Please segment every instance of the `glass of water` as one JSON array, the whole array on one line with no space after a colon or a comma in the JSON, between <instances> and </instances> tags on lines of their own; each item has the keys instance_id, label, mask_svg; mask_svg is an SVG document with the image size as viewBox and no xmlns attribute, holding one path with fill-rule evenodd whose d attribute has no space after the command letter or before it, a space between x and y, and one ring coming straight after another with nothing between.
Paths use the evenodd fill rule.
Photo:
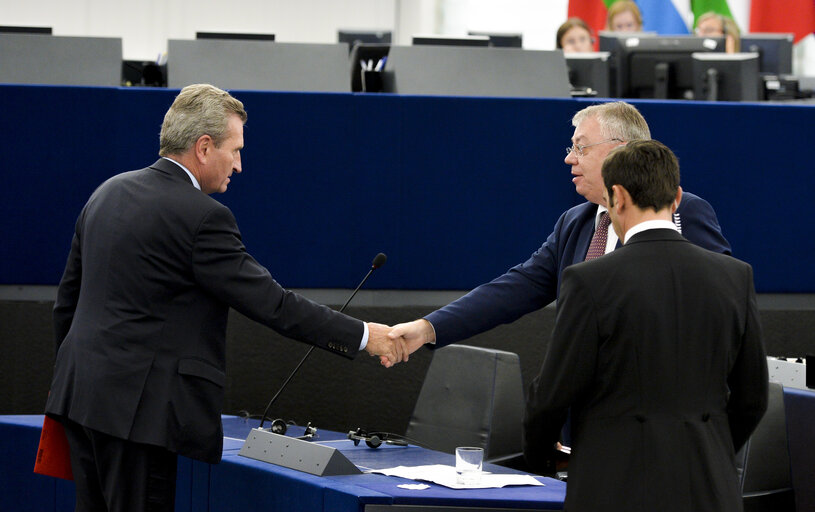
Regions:
<instances>
[{"instance_id":1,"label":"glass of water","mask_svg":"<svg viewBox=\"0 0 815 512\"><path fill-rule=\"evenodd\" d=\"M480 481L483 461L483 448L477 447L456 447L456 470L458 483L467 485L476 484Z\"/></svg>"}]
</instances>

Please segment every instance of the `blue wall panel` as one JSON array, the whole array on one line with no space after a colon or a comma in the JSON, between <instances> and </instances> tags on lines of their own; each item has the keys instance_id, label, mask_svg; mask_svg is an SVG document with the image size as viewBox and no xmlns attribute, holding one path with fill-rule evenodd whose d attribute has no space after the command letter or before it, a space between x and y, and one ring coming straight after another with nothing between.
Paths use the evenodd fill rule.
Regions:
<instances>
[{"instance_id":1,"label":"blue wall panel","mask_svg":"<svg viewBox=\"0 0 815 512\"><path fill-rule=\"evenodd\" d=\"M469 98L239 91L234 93L248 110L242 175L234 176L227 193L215 196L234 211L249 251L286 287L354 287L377 251L389 254L388 266L370 281L371 289L468 289L492 278L530 255L545 239L561 212L580 201L562 156L572 134L571 115L588 103L584 100ZM161 121L177 90L32 86L0 86L1 137L8 152L0 162L4 184L0 189L0 284L56 284L61 276L75 220L88 195L106 178L122 171L144 167L156 160ZM815 292L815 271L810 263L815 245L805 221L809 208L808 194L815 189L815 173L807 153L815 120L814 106L638 101L655 137L671 147L679 155L683 187L711 201L736 256L753 264L759 292Z\"/></svg>"}]
</instances>

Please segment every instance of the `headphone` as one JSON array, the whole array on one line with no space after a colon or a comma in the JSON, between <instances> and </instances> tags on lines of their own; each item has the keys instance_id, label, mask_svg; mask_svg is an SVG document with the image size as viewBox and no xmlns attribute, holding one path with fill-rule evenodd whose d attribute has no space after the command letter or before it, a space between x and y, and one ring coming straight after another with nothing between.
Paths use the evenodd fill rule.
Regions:
<instances>
[{"instance_id":1,"label":"headphone","mask_svg":"<svg viewBox=\"0 0 815 512\"><path fill-rule=\"evenodd\" d=\"M352 440L355 446L359 445L360 441L365 441L366 445L371 448L376 449L383 443L398 446L408 446L408 441L400 435L384 432L368 432L361 428L349 432L347 437Z\"/></svg>"}]
</instances>

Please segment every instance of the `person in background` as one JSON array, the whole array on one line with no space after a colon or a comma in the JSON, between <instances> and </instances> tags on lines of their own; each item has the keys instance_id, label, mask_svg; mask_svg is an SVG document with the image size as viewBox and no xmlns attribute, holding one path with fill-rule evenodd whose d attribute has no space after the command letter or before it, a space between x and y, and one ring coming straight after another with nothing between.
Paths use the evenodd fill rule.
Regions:
<instances>
[{"instance_id":1,"label":"person in background","mask_svg":"<svg viewBox=\"0 0 815 512\"><path fill-rule=\"evenodd\" d=\"M556 36L556 45L557 49L562 49L564 53L586 52L590 52L594 51L591 31L587 23L578 17L572 17L568 19L558 28Z\"/></svg>"},{"instance_id":2,"label":"person in background","mask_svg":"<svg viewBox=\"0 0 815 512\"><path fill-rule=\"evenodd\" d=\"M740 31L736 23L732 18L711 11L703 14L697 19L696 34L703 37L725 37L725 49L727 53L735 53L740 51Z\"/></svg>"},{"instance_id":3,"label":"person in background","mask_svg":"<svg viewBox=\"0 0 815 512\"><path fill-rule=\"evenodd\" d=\"M642 31L642 17L639 9L637 5L634 1L626 0L618 0L611 5L608 9L607 16L607 30L618 32L638 32Z\"/></svg>"}]
</instances>

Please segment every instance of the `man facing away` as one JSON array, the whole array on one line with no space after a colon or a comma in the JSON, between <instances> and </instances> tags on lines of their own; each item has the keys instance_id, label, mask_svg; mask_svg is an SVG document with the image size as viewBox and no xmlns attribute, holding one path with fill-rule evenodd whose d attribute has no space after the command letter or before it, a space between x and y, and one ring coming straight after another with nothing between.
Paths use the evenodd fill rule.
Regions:
<instances>
[{"instance_id":1,"label":"man facing away","mask_svg":"<svg viewBox=\"0 0 815 512\"><path fill-rule=\"evenodd\" d=\"M55 337L58 351L46 413L64 424L69 443L71 462L77 493L77 511L160 511L173 510L177 454L217 464L221 457L223 436L220 416L225 383L225 335L229 306L287 336L349 358L364 350L379 356L386 367L403 360L404 346L386 339L387 326L364 323L283 289L245 249L232 211L208 195L226 190L233 174L242 172L243 126L248 117L241 102L217 87L201 84L184 87L164 117L160 138L160 159L149 167L111 177L94 192L79 215L54 309Z\"/></svg>"},{"instance_id":2,"label":"man facing away","mask_svg":"<svg viewBox=\"0 0 815 512\"><path fill-rule=\"evenodd\" d=\"M767 406L768 374L750 265L698 247L679 234L671 216L682 198L677 160L669 149L657 141L636 141L612 151L603 165L604 195L613 227L624 245L609 255L568 267L563 273L554 331L540 372L530 387L524 424L524 452L530 466L541 470L547 466L570 408L572 448L565 509L573 512L607 509L609 504L624 504L629 511L737 511L743 508L734 455L758 424Z\"/></svg>"},{"instance_id":3,"label":"man facing away","mask_svg":"<svg viewBox=\"0 0 815 512\"><path fill-rule=\"evenodd\" d=\"M527 261L516 266L492 281L476 288L466 295L419 320L397 325L390 334L392 339L404 337L410 354L428 342L440 347L465 339L505 323L509 323L554 301L558 296L561 274L566 267L592 257L613 251L620 244L616 234L608 227L601 171L602 162L612 149L634 140L646 140L651 138L647 123L635 107L625 102L612 102L588 107L576 113L572 120L574 131L571 145L566 151L565 163L570 166L576 191L587 200L563 213L545 242ZM672 219L684 237L698 246L730 255L730 245L722 234L715 212L707 201L687 192Z\"/></svg>"}]
</instances>

